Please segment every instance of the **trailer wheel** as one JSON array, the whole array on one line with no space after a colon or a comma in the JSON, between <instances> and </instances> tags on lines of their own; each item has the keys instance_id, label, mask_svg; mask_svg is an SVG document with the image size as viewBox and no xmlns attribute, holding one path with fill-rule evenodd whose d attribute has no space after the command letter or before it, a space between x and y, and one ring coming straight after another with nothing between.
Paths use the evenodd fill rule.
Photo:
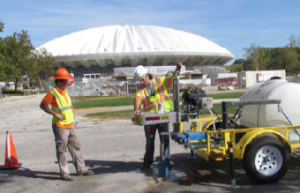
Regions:
<instances>
[{"instance_id":1,"label":"trailer wheel","mask_svg":"<svg viewBox=\"0 0 300 193\"><path fill-rule=\"evenodd\" d=\"M266 184L276 182L282 178L286 173L288 169L289 165L290 154L288 150L285 146L279 139L273 137L266 136L257 138L247 147L243 161L243 165L245 170L247 174L251 179L257 183L262 184Z\"/></svg>"}]
</instances>

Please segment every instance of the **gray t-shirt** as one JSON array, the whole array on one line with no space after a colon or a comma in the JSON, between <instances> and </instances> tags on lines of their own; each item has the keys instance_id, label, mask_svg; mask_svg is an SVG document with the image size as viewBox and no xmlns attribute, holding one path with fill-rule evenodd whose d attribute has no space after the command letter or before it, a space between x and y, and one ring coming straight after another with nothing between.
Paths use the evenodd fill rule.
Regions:
<instances>
[{"instance_id":1,"label":"gray t-shirt","mask_svg":"<svg viewBox=\"0 0 300 193\"><path fill-rule=\"evenodd\" d=\"M153 82L148 86L146 88L147 90L150 95L151 96L155 96L154 83Z\"/></svg>"}]
</instances>

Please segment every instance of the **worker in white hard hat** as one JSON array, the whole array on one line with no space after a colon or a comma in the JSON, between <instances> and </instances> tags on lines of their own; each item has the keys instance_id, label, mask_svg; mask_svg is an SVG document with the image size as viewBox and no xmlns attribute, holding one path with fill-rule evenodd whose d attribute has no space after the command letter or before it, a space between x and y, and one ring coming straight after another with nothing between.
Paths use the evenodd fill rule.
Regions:
<instances>
[{"instance_id":1,"label":"worker in white hard hat","mask_svg":"<svg viewBox=\"0 0 300 193\"><path fill-rule=\"evenodd\" d=\"M135 79L141 83L138 87L134 101L134 114L140 114L142 103L143 105L143 111L146 112L160 113L161 112L169 112L173 110L173 103L171 99L168 94L168 89L173 89L173 74L169 74L168 76L155 77L150 73L148 69L140 65L141 66L137 66L134 72ZM163 146L164 148L161 154L166 160L167 165L169 165L169 133L169 123L164 123L162 124L148 125L144 126L144 128L146 139L146 151L144 157L143 164L140 170L145 170L150 169L153 162L154 151L155 141L155 135L157 129L160 136L160 141L163 142ZM179 72L183 65L182 63L178 63L175 70Z\"/></svg>"}]
</instances>

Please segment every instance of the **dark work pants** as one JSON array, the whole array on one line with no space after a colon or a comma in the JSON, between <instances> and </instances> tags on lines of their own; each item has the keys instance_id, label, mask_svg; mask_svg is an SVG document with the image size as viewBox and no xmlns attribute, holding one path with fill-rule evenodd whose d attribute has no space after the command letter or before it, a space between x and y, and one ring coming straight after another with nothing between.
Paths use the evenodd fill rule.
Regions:
<instances>
[{"instance_id":1,"label":"dark work pants","mask_svg":"<svg viewBox=\"0 0 300 193\"><path fill-rule=\"evenodd\" d=\"M169 164L170 153L169 144L169 124L167 123L162 123L164 124L148 125L144 126L144 128L146 139L146 151L144 157L144 163L142 163L146 166L151 166L153 163L153 159L155 147L155 138L156 130L158 130L160 139L160 159L166 161L167 164Z\"/></svg>"}]
</instances>

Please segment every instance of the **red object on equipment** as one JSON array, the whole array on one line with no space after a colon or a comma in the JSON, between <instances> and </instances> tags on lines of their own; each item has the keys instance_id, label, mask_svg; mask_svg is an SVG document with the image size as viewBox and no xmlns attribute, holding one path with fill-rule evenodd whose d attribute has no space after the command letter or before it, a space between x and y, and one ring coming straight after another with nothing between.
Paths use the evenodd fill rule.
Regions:
<instances>
[{"instance_id":1,"label":"red object on equipment","mask_svg":"<svg viewBox=\"0 0 300 193\"><path fill-rule=\"evenodd\" d=\"M68 79L67 87L68 86L69 86L73 85L74 81L74 79L72 75L69 75L71 79Z\"/></svg>"},{"instance_id":2,"label":"red object on equipment","mask_svg":"<svg viewBox=\"0 0 300 193\"><path fill-rule=\"evenodd\" d=\"M160 120L160 117L146 117L145 120L148 121Z\"/></svg>"}]
</instances>

